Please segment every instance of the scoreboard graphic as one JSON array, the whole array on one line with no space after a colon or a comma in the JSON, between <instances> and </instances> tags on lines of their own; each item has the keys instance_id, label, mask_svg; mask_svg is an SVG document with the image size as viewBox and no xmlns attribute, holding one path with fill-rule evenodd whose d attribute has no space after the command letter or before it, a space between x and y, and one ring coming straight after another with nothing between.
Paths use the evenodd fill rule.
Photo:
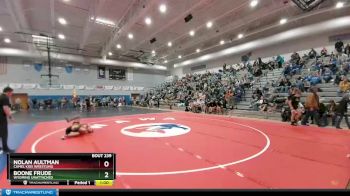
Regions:
<instances>
[{"instance_id":1,"label":"scoreboard graphic","mask_svg":"<svg viewBox=\"0 0 350 196\"><path fill-rule=\"evenodd\" d=\"M116 176L116 155L113 153L78 154L51 154L8 154L8 159L7 178L11 185L23 185L27 186L44 185L90 186L112 186Z\"/></svg>"}]
</instances>

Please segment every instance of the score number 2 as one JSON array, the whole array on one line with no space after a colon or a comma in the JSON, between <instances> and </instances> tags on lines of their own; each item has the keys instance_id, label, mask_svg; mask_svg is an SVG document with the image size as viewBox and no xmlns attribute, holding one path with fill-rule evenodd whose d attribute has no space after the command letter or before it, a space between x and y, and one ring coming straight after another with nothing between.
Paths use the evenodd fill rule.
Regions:
<instances>
[{"instance_id":1,"label":"score number 2","mask_svg":"<svg viewBox=\"0 0 350 196\"><path fill-rule=\"evenodd\" d=\"M103 165L105 168L109 168L110 164L110 162L108 161L104 161ZM105 179L109 179L110 177L109 176L109 172L104 172L104 177Z\"/></svg>"}]
</instances>

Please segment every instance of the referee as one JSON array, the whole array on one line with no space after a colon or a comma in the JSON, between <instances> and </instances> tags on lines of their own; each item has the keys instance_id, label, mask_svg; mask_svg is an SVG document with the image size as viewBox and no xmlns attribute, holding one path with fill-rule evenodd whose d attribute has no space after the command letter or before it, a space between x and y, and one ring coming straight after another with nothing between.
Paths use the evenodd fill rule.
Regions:
<instances>
[{"instance_id":1,"label":"referee","mask_svg":"<svg viewBox=\"0 0 350 196\"><path fill-rule=\"evenodd\" d=\"M11 97L13 93L13 89L9 87L7 87L3 89L3 93L0 96L0 136L2 139L3 152L9 152L7 153L15 152L9 148L8 145L8 123L7 119L8 117L11 121L13 119L12 116L10 107L10 105L11 107L9 98ZM1 152L1 148L0 150Z\"/></svg>"}]
</instances>

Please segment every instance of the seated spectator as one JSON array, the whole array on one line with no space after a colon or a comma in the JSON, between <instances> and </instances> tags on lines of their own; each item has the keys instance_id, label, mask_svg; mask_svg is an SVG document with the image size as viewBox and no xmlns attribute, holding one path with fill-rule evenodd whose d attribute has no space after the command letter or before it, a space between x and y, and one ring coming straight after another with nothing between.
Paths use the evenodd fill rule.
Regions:
<instances>
[{"instance_id":1,"label":"seated spectator","mask_svg":"<svg viewBox=\"0 0 350 196\"><path fill-rule=\"evenodd\" d=\"M311 86L316 86L318 84L322 83L322 81L318 74L319 73L315 73L311 75L306 78L306 80L308 80L310 82Z\"/></svg>"},{"instance_id":2,"label":"seated spectator","mask_svg":"<svg viewBox=\"0 0 350 196\"><path fill-rule=\"evenodd\" d=\"M263 112L267 112L268 110L269 104L267 99L261 99L263 100L259 102L259 111Z\"/></svg>"},{"instance_id":3,"label":"seated spectator","mask_svg":"<svg viewBox=\"0 0 350 196\"><path fill-rule=\"evenodd\" d=\"M321 51L321 57L325 57L328 56L328 52L326 48L323 48Z\"/></svg>"},{"instance_id":4,"label":"seated spectator","mask_svg":"<svg viewBox=\"0 0 350 196\"><path fill-rule=\"evenodd\" d=\"M278 88L277 86L276 90L277 92L286 93L287 93L291 85L291 83L288 79L284 78L280 81Z\"/></svg>"},{"instance_id":5,"label":"seated spectator","mask_svg":"<svg viewBox=\"0 0 350 196\"><path fill-rule=\"evenodd\" d=\"M342 80L342 78L341 74L337 73L335 79L334 78L334 83L335 85L339 85Z\"/></svg>"},{"instance_id":6,"label":"seated spectator","mask_svg":"<svg viewBox=\"0 0 350 196\"><path fill-rule=\"evenodd\" d=\"M328 83L333 79L332 74L333 74L331 70L327 67L326 67L324 72L322 73L323 79L325 82L326 83Z\"/></svg>"},{"instance_id":7,"label":"seated spectator","mask_svg":"<svg viewBox=\"0 0 350 196\"><path fill-rule=\"evenodd\" d=\"M253 93L252 98L254 99L258 99L259 100L263 95L262 91L258 88L256 88L256 89Z\"/></svg>"},{"instance_id":8,"label":"seated spectator","mask_svg":"<svg viewBox=\"0 0 350 196\"><path fill-rule=\"evenodd\" d=\"M287 63L286 62L283 73L284 75L285 76L290 75L292 71L292 67L291 64Z\"/></svg>"},{"instance_id":9,"label":"seated spectator","mask_svg":"<svg viewBox=\"0 0 350 196\"><path fill-rule=\"evenodd\" d=\"M296 86L301 92L305 92L305 85L302 78L303 77L299 77L296 81Z\"/></svg>"},{"instance_id":10,"label":"seated spectator","mask_svg":"<svg viewBox=\"0 0 350 196\"><path fill-rule=\"evenodd\" d=\"M252 107L254 111L258 111L260 107L263 103L264 101L264 97L262 96L258 99L254 100L250 106L251 109Z\"/></svg>"},{"instance_id":11,"label":"seated spectator","mask_svg":"<svg viewBox=\"0 0 350 196\"><path fill-rule=\"evenodd\" d=\"M297 64L293 64L291 70L291 72L289 72L293 75L300 74L301 72L301 66Z\"/></svg>"},{"instance_id":12,"label":"seated spectator","mask_svg":"<svg viewBox=\"0 0 350 196\"><path fill-rule=\"evenodd\" d=\"M337 92L342 93L348 93L350 89L350 83L348 82L348 78L344 76L343 77L343 78L339 85L339 91Z\"/></svg>"},{"instance_id":13,"label":"seated spectator","mask_svg":"<svg viewBox=\"0 0 350 196\"><path fill-rule=\"evenodd\" d=\"M301 57L300 56L297 52L294 52L291 56L291 61L289 61L293 64L300 64Z\"/></svg>"},{"instance_id":14,"label":"seated spectator","mask_svg":"<svg viewBox=\"0 0 350 196\"><path fill-rule=\"evenodd\" d=\"M308 55L309 59L313 59L317 57L317 52L312 48Z\"/></svg>"}]
</instances>

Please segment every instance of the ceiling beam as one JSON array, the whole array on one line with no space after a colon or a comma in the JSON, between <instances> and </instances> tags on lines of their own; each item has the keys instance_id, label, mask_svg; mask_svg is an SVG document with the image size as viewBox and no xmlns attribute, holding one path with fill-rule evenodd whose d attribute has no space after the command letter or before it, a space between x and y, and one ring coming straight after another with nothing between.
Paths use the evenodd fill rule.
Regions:
<instances>
[{"instance_id":1,"label":"ceiling beam","mask_svg":"<svg viewBox=\"0 0 350 196\"><path fill-rule=\"evenodd\" d=\"M10 14L11 18L12 21L17 31L22 32L20 31L26 30L24 31L29 31L29 26L27 21L24 15L24 11L22 6L19 0L5 0L5 3L8 10ZM33 51L35 50L32 44L27 44L28 50ZM23 35L19 36L24 40L26 40L24 36Z\"/></svg>"},{"instance_id":2,"label":"ceiling beam","mask_svg":"<svg viewBox=\"0 0 350 196\"><path fill-rule=\"evenodd\" d=\"M156 31L151 35L143 40L144 41L139 42L139 44L135 46L136 47L131 49L136 49L138 48L147 41L148 41L160 33L166 30L180 20L183 20L186 15L199 7L200 7L205 4L214 3L216 3L211 0L201 0L189 8L185 11L180 14L176 17L172 19L172 20L168 22Z\"/></svg>"},{"instance_id":3,"label":"ceiling beam","mask_svg":"<svg viewBox=\"0 0 350 196\"><path fill-rule=\"evenodd\" d=\"M254 15L243 16L240 20L235 20L231 22L227 23L227 25L220 27L220 31L217 33L208 34L204 34L200 37L198 37L191 42L183 43L181 51L185 51L189 49L194 46L198 46L204 43L211 42L209 41L217 39L227 33L232 31L232 33L237 33L237 36L240 32L243 33L248 33L243 31L236 31L244 28L244 27L258 20L263 20L264 18L281 11L282 10L286 9L286 7L281 7L280 4L271 4L270 6L266 6L256 11ZM212 20L214 22L223 18L224 18L237 11L237 9L235 8L219 16ZM177 52L180 52L173 49L168 50L167 55L160 57L163 58L167 58ZM166 46L160 46L162 47L156 48L156 50L161 51ZM241 5L238 10L250 3L249 2ZM188 56L194 54L198 54L195 52L185 55ZM172 59L168 59L168 61L179 60L176 58ZM237 40L238 39L234 36L229 39ZM185 36L180 36L177 40L182 38ZM228 37L223 38L228 40ZM212 46L216 48L216 45ZM202 53L204 50L202 47Z\"/></svg>"},{"instance_id":4,"label":"ceiling beam","mask_svg":"<svg viewBox=\"0 0 350 196\"><path fill-rule=\"evenodd\" d=\"M52 32L53 36L56 36L56 23L55 8L55 0L50 0L50 8L51 20L51 24Z\"/></svg>"},{"instance_id":5,"label":"ceiling beam","mask_svg":"<svg viewBox=\"0 0 350 196\"><path fill-rule=\"evenodd\" d=\"M79 46L80 49L84 49L85 45L86 45L87 41L92 29L93 25L95 25L95 21L97 16L98 16L102 9L105 4L106 0L90 0L89 7L88 17L87 18L84 26L83 33ZM94 21L90 21L92 20L90 18L93 16L94 17Z\"/></svg>"},{"instance_id":6,"label":"ceiling beam","mask_svg":"<svg viewBox=\"0 0 350 196\"><path fill-rule=\"evenodd\" d=\"M123 32L127 32L131 29L134 24L138 22L139 18L143 17L152 9L153 5L157 5L159 1L155 0L135 0L132 6L128 11L121 21L119 23L114 31L105 44L102 48L101 56L106 56L111 49L112 49L116 42L120 37Z\"/></svg>"}]
</instances>

